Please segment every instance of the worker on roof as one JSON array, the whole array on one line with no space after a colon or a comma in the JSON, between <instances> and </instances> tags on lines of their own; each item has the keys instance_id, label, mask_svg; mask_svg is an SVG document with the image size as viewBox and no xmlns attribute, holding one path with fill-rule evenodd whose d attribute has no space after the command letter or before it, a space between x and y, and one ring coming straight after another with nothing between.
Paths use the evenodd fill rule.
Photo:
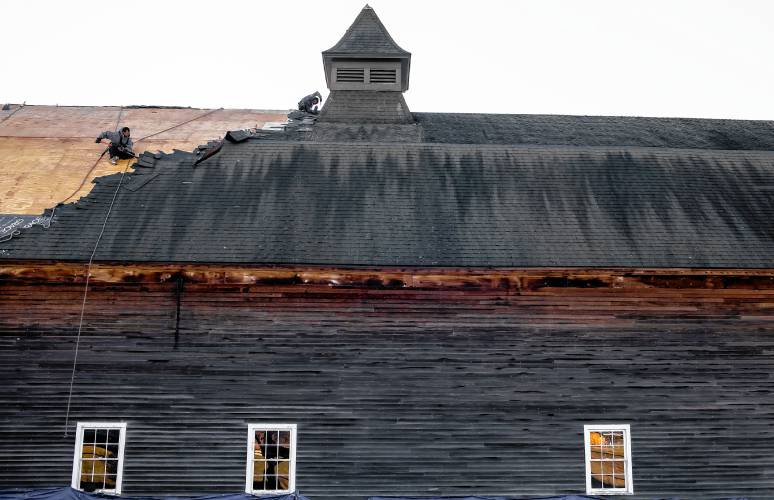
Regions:
<instances>
[{"instance_id":1,"label":"worker on roof","mask_svg":"<svg viewBox=\"0 0 774 500\"><path fill-rule=\"evenodd\" d=\"M119 131L106 131L100 134L96 139L96 143L101 143L102 139L108 139L110 160L111 164L115 165L118 159L128 159L134 157L133 148L133 142L130 137L130 131L129 127L124 127Z\"/></svg>"},{"instance_id":2,"label":"worker on roof","mask_svg":"<svg viewBox=\"0 0 774 500\"><path fill-rule=\"evenodd\" d=\"M298 104L298 109L304 112L314 114L319 114L318 106L322 100L322 95L317 91L313 92L315 93L305 96Z\"/></svg>"}]
</instances>

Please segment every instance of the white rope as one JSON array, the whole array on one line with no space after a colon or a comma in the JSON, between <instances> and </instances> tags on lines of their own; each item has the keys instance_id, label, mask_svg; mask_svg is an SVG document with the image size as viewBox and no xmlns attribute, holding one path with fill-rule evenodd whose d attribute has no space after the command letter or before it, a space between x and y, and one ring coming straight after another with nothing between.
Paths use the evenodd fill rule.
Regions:
<instances>
[{"instance_id":1,"label":"white rope","mask_svg":"<svg viewBox=\"0 0 774 500\"><path fill-rule=\"evenodd\" d=\"M99 234L88 262L85 285L82 302L79 323L77 333L73 364L69 389L64 431L64 436L67 437L68 433L69 416L70 412L79 347L83 323L84 315L93 260L95 256L100 242L106 228L107 222L126 173L129 166L129 162L127 162L115 191L108 209ZM116 124L116 128L118 127L123 110L123 106L120 107ZM101 159L104 154L104 151L97 161ZM52 212L52 220L54 215ZM93 168L96 167L96 162Z\"/></svg>"},{"instance_id":2,"label":"white rope","mask_svg":"<svg viewBox=\"0 0 774 500\"><path fill-rule=\"evenodd\" d=\"M92 264L105 229L115 201L131 162L127 162L113 196L99 234L88 262L85 286L84 290L75 347L68 397L64 431L65 438L67 437L72 397L81 335L91 273ZM219 108L208 111L193 118L168 128L141 138L136 143L181 126L209 115L223 108ZM119 121L123 110L123 105L119 111Z\"/></svg>"},{"instance_id":3,"label":"white rope","mask_svg":"<svg viewBox=\"0 0 774 500\"><path fill-rule=\"evenodd\" d=\"M65 425L65 437L67 436L72 395L73 393L74 380L78 355L84 315L93 260L104 232L115 201L129 166L129 162L127 162L113 196L99 234L88 262L85 286L82 303L77 334L75 350L68 397Z\"/></svg>"}]
</instances>

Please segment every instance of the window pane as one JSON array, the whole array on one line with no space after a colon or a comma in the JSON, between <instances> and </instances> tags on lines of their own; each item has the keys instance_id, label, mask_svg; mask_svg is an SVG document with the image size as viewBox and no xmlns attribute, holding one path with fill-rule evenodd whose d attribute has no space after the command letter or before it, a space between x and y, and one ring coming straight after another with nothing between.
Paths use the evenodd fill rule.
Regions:
<instances>
[{"instance_id":1,"label":"window pane","mask_svg":"<svg viewBox=\"0 0 774 500\"><path fill-rule=\"evenodd\" d=\"M264 448L264 453L266 458L270 458L272 459L278 456L277 434L276 432L272 432L267 434L268 441Z\"/></svg>"},{"instance_id":2,"label":"window pane","mask_svg":"<svg viewBox=\"0 0 774 500\"><path fill-rule=\"evenodd\" d=\"M279 444L281 447L285 447L287 448L291 446L290 439L291 441L290 433L291 435L290 431L281 431L279 434Z\"/></svg>"},{"instance_id":3,"label":"window pane","mask_svg":"<svg viewBox=\"0 0 774 500\"><path fill-rule=\"evenodd\" d=\"M277 473L280 489L288 489L289 483L290 464L289 460L278 461L275 471Z\"/></svg>"},{"instance_id":4,"label":"window pane","mask_svg":"<svg viewBox=\"0 0 774 500\"><path fill-rule=\"evenodd\" d=\"M266 463L266 472L267 476L275 476L277 472L276 473L277 467L277 461L275 460L268 460Z\"/></svg>"},{"instance_id":5,"label":"window pane","mask_svg":"<svg viewBox=\"0 0 774 500\"><path fill-rule=\"evenodd\" d=\"M108 443L118 445L120 441L120 429L110 429L108 435Z\"/></svg>"},{"instance_id":6,"label":"window pane","mask_svg":"<svg viewBox=\"0 0 774 500\"><path fill-rule=\"evenodd\" d=\"M84 433L83 440L84 443L93 443L95 440L95 436L96 432L95 429L84 429Z\"/></svg>"},{"instance_id":7,"label":"window pane","mask_svg":"<svg viewBox=\"0 0 774 500\"><path fill-rule=\"evenodd\" d=\"M274 490L279 489L277 483L277 479L276 475L271 474L273 475L267 475L265 481L265 488L263 489L270 490Z\"/></svg>"},{"instance_id":8,"label":"window pane","mask_svg":"<svg viewBox=\"0 0 774 500\"><path fill-rule=\"evenodd\" d=\"M254 465L254 474L253 476L254 488L262 488L262 484L266 473L266 463L264 460L256 459Z\"/></svg>"},{"instance_id":9,"label":"window pane","mask_svg":"<svg viewBox=\"0 0 774 500\"><path fill-rule=\"evenodd\" d=\"M108 430L106 429L97 429L96 432L96 442L99 443L106 443L107 441Z\"/></svg>"}]
</instances>

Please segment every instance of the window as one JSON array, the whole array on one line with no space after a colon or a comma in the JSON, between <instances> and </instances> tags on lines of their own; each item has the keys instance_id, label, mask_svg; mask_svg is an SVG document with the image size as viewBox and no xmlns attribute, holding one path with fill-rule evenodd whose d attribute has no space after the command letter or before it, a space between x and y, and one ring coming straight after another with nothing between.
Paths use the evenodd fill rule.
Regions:
<instances>
[{"instance_id":1,"label":"window","mask_svg":"<svg viewBox=\"0 0 774 500\"><path fill-rule=\"evenodd\" d=\"M586 494L633 494L631 462L630 427L626 425L584 425L584 432L586 467Z\"/></svg>"},{"instance_id":2,"label":"window","mask_svg":"<svg viewBox=\"0 0 774 500\"><path fill-rule=\"evenodd\" d=\"M120 494L121 490L126 424L114 422L79 422L77 426L72 481L72 488L88 492L96 492Z\"/></svg>"},{"instance_id":3,"label":"window","mask_svg":"<svg viewBox=\"0 0 774 500\"><path fill-rule=\"evenodd\" d=\"M254 494L295 492L296 440L296 424L249 424L248 430L247 467L246 492Z\"/></svg>"}]
</instances>

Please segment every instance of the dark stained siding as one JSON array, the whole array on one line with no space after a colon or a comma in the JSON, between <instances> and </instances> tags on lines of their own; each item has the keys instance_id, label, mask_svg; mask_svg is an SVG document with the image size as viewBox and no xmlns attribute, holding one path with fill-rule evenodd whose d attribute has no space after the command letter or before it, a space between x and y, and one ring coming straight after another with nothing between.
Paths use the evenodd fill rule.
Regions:
<instances>
[{"instance_id":1,"label":"dark stained siding","mask_svg":"<svg viewBox=\"0 0 774 500\"><path fill-rule=\"evenodd\" d=\"M666 497L709 498L734 496L774 497L774 380L774 292L750 290L631 290L550 288L515 296L506 291L345 289L297 286L211 286L186 284L181 301L180 332L176 343L174 284L94 284L87 306L70 417L70 436L62 437L82 285L0 284L0 486L70 484L74 424L79 420L124 420L128 422L124 495L241 491L244 485L247 422L296 422L299 430L297 488L312 499L361 498L371 495L545 495L584 492L582 424L612 422L631 423L636 498Z\"/></svg>"}]
</instances>

